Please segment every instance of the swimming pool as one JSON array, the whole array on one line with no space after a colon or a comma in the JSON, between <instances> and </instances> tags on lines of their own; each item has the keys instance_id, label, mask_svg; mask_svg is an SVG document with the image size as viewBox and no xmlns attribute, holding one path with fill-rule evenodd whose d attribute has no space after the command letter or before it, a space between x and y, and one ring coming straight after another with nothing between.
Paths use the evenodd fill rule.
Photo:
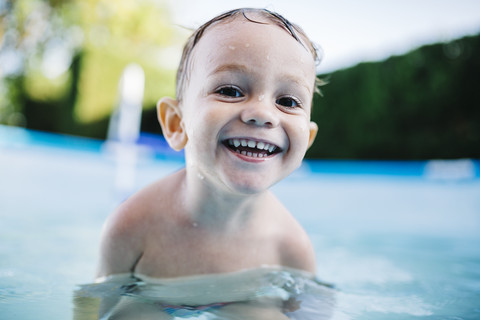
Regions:
<instances>
[{"instance_id":1,"label":"swimming pool","mask_svg":"<svg viewBox=\"0 0 480 320\"><path fill-rule=\"evenodd\" d=\"M274 191L299 220L312 238L317 256L319 278L335 285L337 289L336 304L331 319L480 319L480 178L478 161L463 160L455 162L368 162L328 161L308 162L283 182L274 187ZM119 166L128 166L130 162L119 163L115 155L123 151L109 149L100 141L29 131L17 128L0 127L0 314L2 319L68 319L73 317L73 297L78 285L92 283L96 264L99 235L103 221L130 188L135 189L183 166L182 156L139 150L134 171L122 178L117 175Z\"/></svg>"}]
</instances>

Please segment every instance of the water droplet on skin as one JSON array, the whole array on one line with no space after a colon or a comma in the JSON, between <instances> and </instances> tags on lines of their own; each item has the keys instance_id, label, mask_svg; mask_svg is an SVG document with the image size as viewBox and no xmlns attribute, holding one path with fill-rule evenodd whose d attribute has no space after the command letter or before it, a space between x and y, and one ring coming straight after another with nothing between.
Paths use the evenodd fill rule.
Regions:
<instances>
[{"instance_id":1,"label":"water droplet on skin","mask_svg":"<svg viewBox=\"0 0 480 320\"><path fill-rule=\"evenodd\" d=\"M258 101L262 101L265 97L265 95L263 94L261 95L259 95L258 100Z\"/></svg>"},{"instance_id":2,"label":"water droplet on skin","mask_svg":"<svg viewBox=\"0 0 480 320\"><path fill-rule=\"evenodd\" d=\"M197 222L193 222L192 225L194 228L198 227L198 223Z\"/></svg>"},{"instance_id":3,"label":"water droplet on skin","mask_svg":"<svg viewBox=\"0 0 480 320\"><path fill-rule=\"evenodd\" d=\"M266 57L266 58L269 62L270 60L270 58L268 54Z\"/></svg>"},{"instance_id":4,"label":"water droplet on skin","mask_svg":"<svg viewBox=\"0 0 480 320\"><path fill-rule=\"evenodd\" d=\"M229 49L233 51L234 49L235 51L236 47L231 45L230 44Z\"/></svg>"},{"instance_id":5,"label":"water droplet on skin","mask_svg":"<svg viewBox=\"0 0 480 320\"><path fill-rule=\"evenodd\" d=\"M197 175L200 180L204 180L205 177L201 174L199 172Z\"/></svg>"},{"instance_id":6,"label":"water droplet on skin","mask_svg":"<svg viewBox=\"0 0 480 320\"><path fill-rule=\"evenodd\" d=\"M251 45L248 43L246 43L245 46L247 48Z\"/></svg>"}]
</instances>

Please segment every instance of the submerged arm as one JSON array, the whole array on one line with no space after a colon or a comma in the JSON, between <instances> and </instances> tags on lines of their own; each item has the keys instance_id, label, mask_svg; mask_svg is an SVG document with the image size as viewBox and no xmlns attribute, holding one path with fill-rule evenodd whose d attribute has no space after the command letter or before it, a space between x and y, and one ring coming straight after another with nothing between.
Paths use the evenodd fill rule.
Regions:
<instances>
[{"instance_id":1,"label":"submerged arm","mask_svg":"<svg viewBox=\"0 0 480 320\"><path fill-rule=\"evenodd\" d=\"M137 218L134 214L135 211L124 203L118 210L107 219L102 232L100 248L100 255L96 275L96 282L112 281L116 282L121 281L128 281L131 277L138 262L142 256L142 233L137 232L138 223ZM98 314L101 316L109 312L120 300L121 296L111 295L101 298Z\"/></svg>"}]
</instances>

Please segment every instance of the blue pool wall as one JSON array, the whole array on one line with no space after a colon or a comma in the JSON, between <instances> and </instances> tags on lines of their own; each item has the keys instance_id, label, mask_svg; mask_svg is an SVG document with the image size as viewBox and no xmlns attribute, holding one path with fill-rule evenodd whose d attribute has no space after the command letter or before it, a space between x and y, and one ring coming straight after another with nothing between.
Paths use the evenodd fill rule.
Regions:
<instances>
[{"instance_id":1,"label":"blue pool wall","mask_svg":"<svg viewBox=\"0 0 480 320\"><path fill-rule=\"evenodd\" d=\"M462 159L446 160L438 159L414 161L410 160L331 160L309 159L304 161L301 171L306 172L325 174L352 175L389 175L427 178L432 177L431 168L436 168L443 172L433 174L433 178L470 179L480 179L480 159ZM5 126L0 125L0 147L43 147L67 150L72 150L93 153L101 153L105 151L106 142L102 140L26 129L17 127ZM152 157L158 160L164 160L184 162L184 151L177 152L171 149L161 134L141 133L136 145L144 152L145 156Z\"/></svg>"}]
</instances>

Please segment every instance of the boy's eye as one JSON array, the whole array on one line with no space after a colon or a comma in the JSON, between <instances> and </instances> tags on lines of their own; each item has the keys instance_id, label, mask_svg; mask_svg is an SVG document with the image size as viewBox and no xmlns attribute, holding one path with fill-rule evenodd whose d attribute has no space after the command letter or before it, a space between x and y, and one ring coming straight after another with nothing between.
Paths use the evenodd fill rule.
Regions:
<instances>
[{"instance_id":1,"label":"boy's eye","mask_svg":"<svg viewBox=\"0 0 480 320\"><path fill-rule=\"evenodd\" d=\"M229 97L236 98L242 97L244 96L239 89L236 88L232 86L227 86L229 87L223 87L214 92L220 95Z\"/></svg>"},{"instance_id":2,"label":"boy's eye","mask_svg":"<svg viewBox=\"0 0 480 320\"><path fill-rule=\"evenodd\" d=\"M280 105L285 107L292 108L300 107L300 103L295 99L291 97L282 97L276 100L276 104Z\"/></svg>"}]
</instances>

